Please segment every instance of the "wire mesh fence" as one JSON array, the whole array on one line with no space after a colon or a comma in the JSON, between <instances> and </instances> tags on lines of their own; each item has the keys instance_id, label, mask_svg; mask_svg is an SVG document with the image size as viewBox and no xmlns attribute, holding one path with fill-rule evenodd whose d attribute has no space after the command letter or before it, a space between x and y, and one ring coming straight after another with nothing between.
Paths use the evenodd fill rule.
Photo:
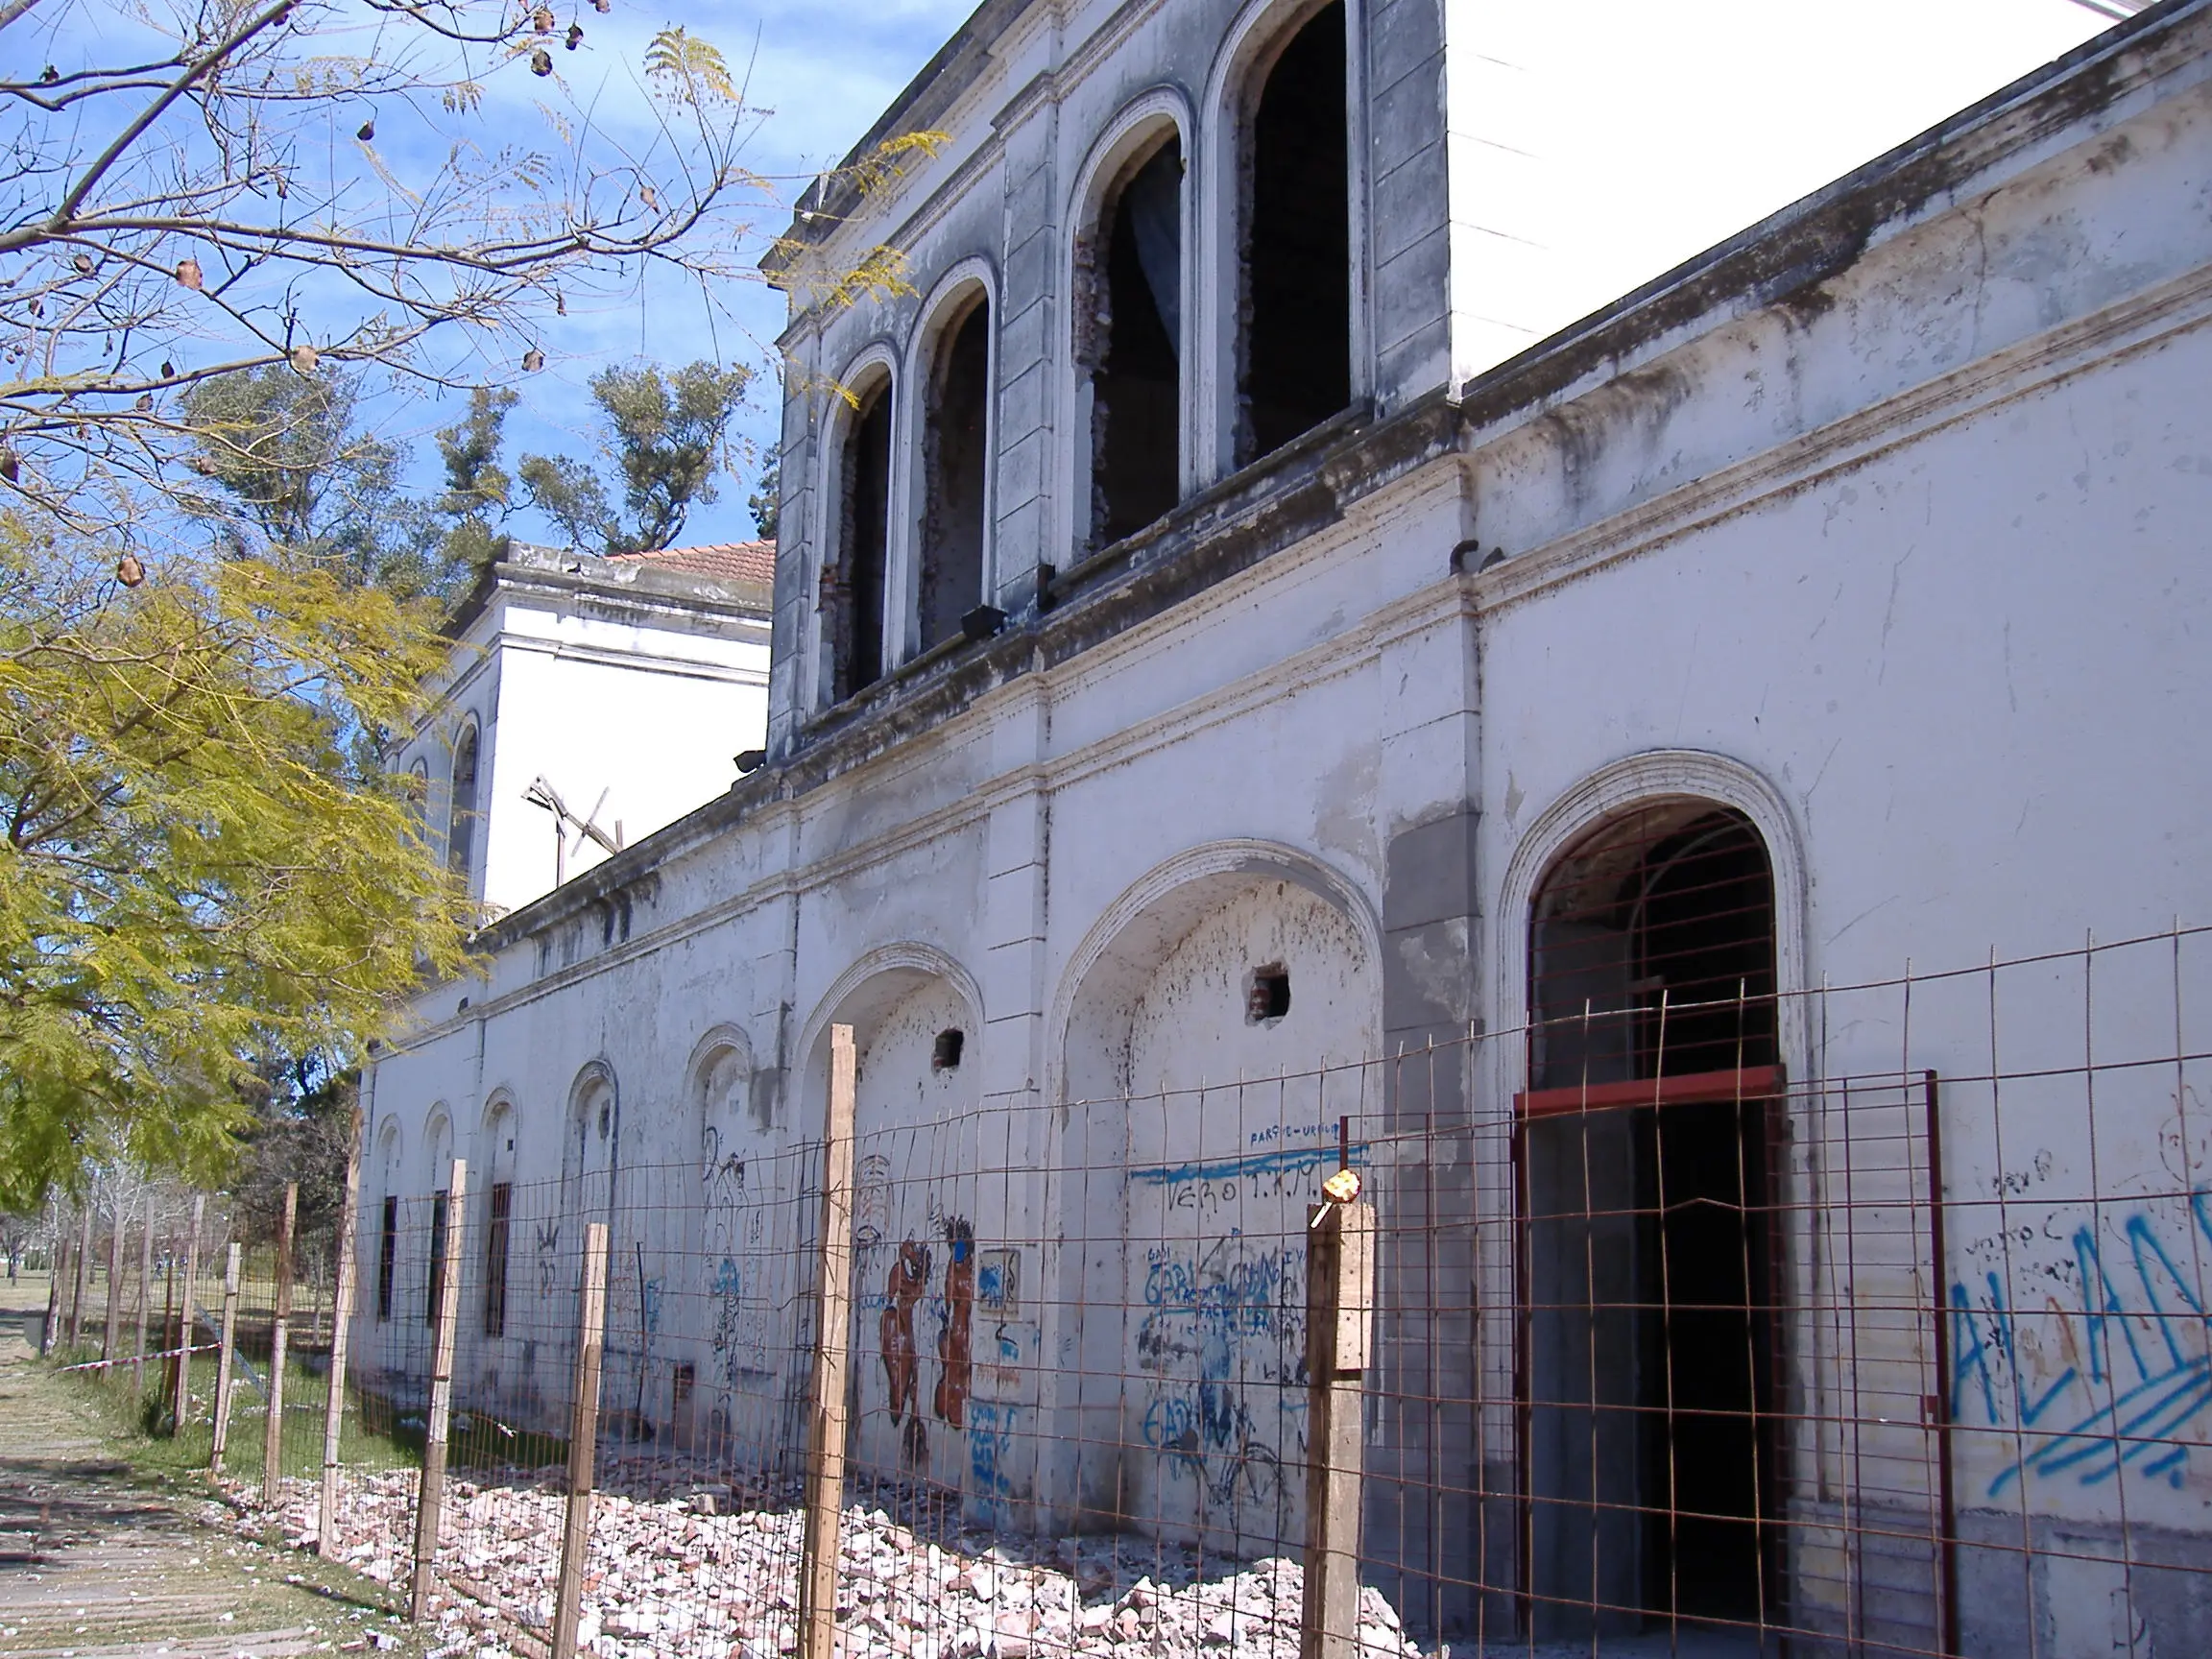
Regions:
<instances>
[{"instance_id":1,"label":"wire mesh fence","mask_svg":"<svg viewBox=\"0 0 2212 1659\"><path fill-rule=\"evenodd\" d=\"M950 1094L957 1053L910 1078L865 1077L845 1165L823 1141L709 1124L684 1159L629 1164L592 1109L574 1115L558 1179L512 1181L501 1157L445 1190L364 1197L339 1479L320 1492L328 1373L312 1297L295 1309L276 1509L291 1534L397 1586L416 1573L421 1451L434 1435L441 1309L451 1318L446 1471L430 1575L459 1641L539 1652L572 1601L579 1647L607 1656L838 1652L932 1659L1073 1653L1736 1652L2075 1655L2186 1651L2211 1628L2212 1210L2212 931L2161 936L1877 984L1781 995L1746 974L1677 1000L1671 985L1533 998L1539 1019L1387 1058L1053 1104ZM805 1578L809 1455L833 1423L845 1448L829 1613L810 1625ZM230 1474L257 1482L254 1383L276 1289L248 1269L239 1290ZM596 1383L579 1415L587 1246L606 1240ZM578 1555L563 1573L579 1427L596 1456ZM844 1348L843 1386L819 1394L825 1342ZM1372 1253L1346 1229L1371 1213Z\"/></svg>"}]
</instances>

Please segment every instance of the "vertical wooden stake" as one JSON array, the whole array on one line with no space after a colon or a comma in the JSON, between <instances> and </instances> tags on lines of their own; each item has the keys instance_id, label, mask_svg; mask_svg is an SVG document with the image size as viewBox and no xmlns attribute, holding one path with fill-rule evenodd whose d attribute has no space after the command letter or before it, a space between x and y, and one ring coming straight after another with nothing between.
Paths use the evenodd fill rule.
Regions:
<instances>
[{"instance_id":1,"label":"vertical wooden stake","mask_svg":"<svg viewBox=\"0 0 2212 1659\"><path fill-rule=\"evenodd\" d=\"M352 1113L349 1158L339 1227L336 1271L336 1304L332 1330L324 1434L322 1478L317 1551L326 1560L335 1556L341 1437L345 1401L349 1326L353 1310L357 1256L357 1209L359 1196L361 1116L358 1106Z\"/></svg>"},{"instance_id":2,"label":"vertical wooden stake","mask_svg":"<svg viewBox=\"0 0 2212 1659\"><path fill-rule=\"evenodd\" d=\"M180 1302L180 1308L177 1352L170 1365L170 1433L180 1431L189 1420L191 1355L196 1318L196 1291L200 1243L206 1200L204 1193L194 1196Z\"/></svg>"},{"instance_id":3,"label":"vertical wooden stake","mask_svg":"<svg viewBox=\"0 0 2212 1659\"><path fill-rule=\"evenodd\" d=\"M1362 1386L1371 1344L1375 1212L1368 1203L1324 1201L1310 1208L1308 1232L1308 1358L1310 1396L1308 1436L1307 1531L1299 1659L1356 1659L1358 1652L1359 1561L1362 1468Z\"/></svg>"},{"instance_id":4,"label":"vertical wooden stake","mask_svg":"<svg viewBox=\"0 0 2212 1659\"><path fill-rule=\"evenodd\" d=\"M606 1286L610 1246L608 1225L597 1222L587 1225L580 1304L578 1345L574 1370L568 1466L568 1492L550 1659L574 1659L581 1610L581 1594L589 1549L604 1335Z\"/></svg>"},{"instance_id":5,"label":"vertical wooden stake","mask_svg":"<svg viewBox=\"0 0 2212 1659\"><path fill-rule=\"evenodd\" d=\"M848 1428L848 1353L852 1294L852 1182L856 1060L853 1027L837 1024L831 1030L831 1061L826 1130L823 1222L820 1267L820 1320L811 1392L811 1431L807 1461L799 1608L799 1659L833 1659L836 1575Z\"/></svg>"},{"instance_id":6,"label":"vertical wooden stake","mask_svg":"<svg viewBox=\"0 0 2212 1659\"><path fill-rule=\"evenodd\" d=\"M121 1292L124 1252L127 1231L127 1214L122 1202L118 1200L108 1241L107 1267L108 1283L104 1312L101 1358L103 1362L113 1361L121 1331ZM110 1374L104 1370L103 1381Z\"/></svg>"},{"instance_id":7,"label":"vertical wooden stake","mask_svg":"<svg viewBox=\"0 0 2212 1659\"><path fill-rule=\"evenodd\" d=\"M136 1313L135 1355L132 1367L132 1393L134 1398L142 1398L144 1390L144 1371L151 1306L151 1278L154 1262L154 1199L150 1192L146 1200L146 1212L142 1228Z\"/></svg>"},{"instance_id":8,"label":"vertical wooden stake","mask_svg":"<svg viewBox=\"0 0 2212 1659\"><path fill-rule=\"evenodd\" d=\"M298 1202L298 1183L293 1181L286 1186L277 1247L268 1395L268 1413L265 1427L262 1499L265 1507L275 1508L279 1500L279 1485L282 1474L282 1414L288 1341L288 1324L292 1309L293 1260Z\"/></svg>"},{"instance_id":9,"label":"vertical wooden stake","mask_svg":"<svg viewBox=\"0 0 2212 1659\"><path fill-rule=\"evenodd\" d=\"M242 1245L232 1241L228 1248L212 1432L210 1473L221 1474L230 1415L237 1310L240 1292Z\"/></svg>"},{"instance_id":10,"label":"vertical wooden stake","mask_svg":"<svg viewBox=\"0 0 2212 1659\"><path fill-rule=\"evenodd\" d=\"M431 1386L422 1473L419 1491L416 1548L410 1611L411 1621L420 1624L428 1617L440 1528L451 1399L451 1381L456 1343L466 1210L466 1163L458 1158L452 1162L446 1203L446 1219L441 1288L434 1331Z\"/></svg>"},{"instance_id":11,"label":"vertical wooden stake","mask_svg":"<svg viewBox=\"0 0 2212 1659\"><path fill-rule=\"evenodd\" d=\"M73 1351L81 1345L83 1323L83 1306L86 1291L92 1255L94 1217L91 1208L87 1205L82 1213L80 1233L73 1271L72 1297L67 1328L67 1346Z\"/></svg>"}]
</instances>

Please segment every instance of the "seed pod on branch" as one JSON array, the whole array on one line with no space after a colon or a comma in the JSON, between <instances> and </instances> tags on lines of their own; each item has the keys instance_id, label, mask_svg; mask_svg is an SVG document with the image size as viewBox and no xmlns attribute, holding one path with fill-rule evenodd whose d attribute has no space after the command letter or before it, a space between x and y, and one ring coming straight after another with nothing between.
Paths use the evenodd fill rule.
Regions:
<instances>
[{"instance_id":1,"label":"seed pod on branch","mask_svg":"<svg viewBox=\"0 0 2212 1659\"><path fill-rule=\"evenodd\" d=\"M533 74L541 77L549 76L554 68L550 55L544 48L538 48L531 53L530 64Z\"/></svg>"}]
</instances>

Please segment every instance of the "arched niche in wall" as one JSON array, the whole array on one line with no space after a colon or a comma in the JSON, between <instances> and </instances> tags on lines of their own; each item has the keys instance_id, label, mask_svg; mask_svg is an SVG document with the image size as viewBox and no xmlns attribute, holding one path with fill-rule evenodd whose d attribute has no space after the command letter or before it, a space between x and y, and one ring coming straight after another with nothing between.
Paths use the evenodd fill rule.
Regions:
<instances>
[{"instance_id":1,"label":"arched niche in wall","mask_svg":"<svg viewBox=\"0 0 2212 1659\"><path fill-rule=\"evenodd\" d=\"M477 722L471 717L464 721L453 742L445 847L447 868L468 883L475 879L481 812L480 733Z\"/></svg>"},{"instance_id":2,"label":"arched niche in wall","mask_svg":"<svg viewBox=\"0 0 2212 1659\"><path fill-rule=\"evenodd\" d=\"M1210 78L1204 243L1200 275L1203 301L1199 349L1214 423L1208 479L1262 458L1347 407L1368 383L1361 203L1365 194L1360 100L1362 53L1351 48L1359 36L1361 0L1252 0L1231 29Z\"/></svg>"},{"instance_id":3,"label":"arched niche in wall","mask_svg":"<svg viewBox=\"0 0 2212 1659\"><path fill-rule=\"evenodd\" d=\"M881 679L889 664L886 606L896 516L894 497L894 438L897 417L894 357L888 347L877 346L862 353L845 372L830 397L830 440L824 446L824 512L815 595L821 699L826 706L841 702Z\"/></svg>"},{"instance_id":4,"label":"arched niche in wall","mask_svg":"<svg viewBox=\"0 0 2212 1659\"><path fill-rule=\"evenodd\" d=\"M993 599L991 561L991 488L995 397L994 283L987 262L969 259L944 279L926 304L908 381L919 389L914 458L912 559L903 589L913 628L904 656L918 655L963 634L963 617Z\"/></svg>"},{"instance_id":5,"label":"arched niche in wall","mask_svg":"<svg viewBox=\"0 0 2212 1659\"><path fill-rule=\"evenodd\" d=\"M519 1123L513 1097L505 1089L494 1090L486 1102L478 1142L478 1163L470 1183L480 1195L472 1201L481 1265L481 1305L477 1310L484 1337L495 1340L507 1335L512 1294L518 1283L514 1274L516 1238L524 1221L517 1210L516 1173ZM492 1384L498 1385L496 1370Z\"/></svg>"},{"instance_id":6,"label":"arched niche in wall","mask_svg":"<svg viewBox=\"0 0 2212 1659\"><path fill-rule=\"evenodd\" d=\"M1014 1462L991 1464L1004 1490L976 1491L969 1436L997 1427L1001 1412L1033 1410L1039 1350L1035 1310L1020 1302L1021 1247L1009 1240L1035 1236L1026 1214L1035 1198L1013 1116L981 1111L981 995L973 974L934 947L904 943L872 952L839 977L805 1026L806 1110L818 1115L827 1096L831 1025L854 1027L857 1065L854 1137L854 1295L873 1311L855 1321L852 1347L857 1407L853 1423L853 1455L859 1467L892 1478L931 1479L986 1505L1014 1502L1027 1477ZM819 1135L818 1119L797 1126L802 1135Z\"/></svg>"},{"instance_id":7,"label":"arched niche in wall","mask_svg":"<svg viewBox=\"0 0 2212 1659\"><path fill-rule=\"evenodd\" d=\"M402 1133L397 1118L387 1116L378 1134L374 1191L377 1199L371 1218L373 1254L365 1269L371 1276L367 1303L379 1326L393 1321L398 1295L399 1247L407 1191Z\"/></svg>"},{"instance_id":8,"label":"arched niche in wall","mask_svg":"<svg viewBox=\"0 0 2212 1659\"><path fill-rule=\"evenodd\" d=\"M680 1281L685 1308L669 1353L680 1371L670 1382L666 1419L679 1446L704 1446L715 1457L756 1455L778 1441L777 1361L792 1342L777 1339L776 1315L805 1286L785 1232L800 1185L790 1160L777 1145L763 1113L757 1112L752 1046L742 1028L726 1022L710 1029L695 1046L685 1070L690 1162L684 1174L685 1239Z\"/></svg>"},{"instance_id":9,"label":"arched niche in wall","mask_svg":"<svg viewBox=\"0 0 2212 1659\"><path fill-rule=\"evenodd\" d=\"M1086 1315L1067 1335L1079 1347L1077 1398L1052 1436L1075 1464L1057 1473L1054 1488L1081 1505L1116 1499L1172 1534L1238 1554L1262 1553L1302 1536L1304 1231L1306 1206L1337 1162L1339 1118L1351 1118L1357 1158L1383 1085L1373 1060L1381 1022L1378 934L1370 902L1341 875L1298 851L1258 841L1209 845L1161 866L1128 889L1093 928L1070 965L1048 1029L1059 1033L1055 1097L1065 1104L1065 1138L1052 1162L1086 1172L1058 1225L1089 1243L1081 1259L1063 1258L1056 1301ZM1254 1306L1256 1317L1223 1324L1207 1310L1231 1303ZM1109 1423L1142 1424L1137 1445Z\"/></svg>"},{"instance_id":10,"label":"arched niche in wall","mask_svg":"<svg viewBox=\"0 0 2212 1659\"><path fill-rule=\"evenodd\" d=\"M571 1256L581 1260L582 1225L591 1221L611 1221L615 1173L619 1161L619 1094L613 1069L603 1060L593 1060L581 1069L571 1085L564 1117L561 1210L564 1230L574 1227L576 1238L563 1241Z\"/></svg>"},{"instance_id":11,"label":"arched niche in wall","mask_svg":"<svg viewBox=\"0 0 2212 1659\"><path fill-rule=\"evenodd\" d=\"M425 1161L422 1190L428 1195L421 1209L426 1225L419 1310L421 1323L434 1325L445 1282L446 1240L451 1218L448 1197L454 1143L450 1110L442 1102L433 1107L426 1125L424 1141Z\"/></svg>"},{"instance_id":12,"label":"arched niche in wall","mask_svg":"<svg viewBox=\"0 0 2212 1659\"><path fill-rule=\"evenodd\" d=\"M1083 165L1070 220L1070 361L1068 466L1069 539L1075 553L1108 546L1173 510L1190 486L1190 269L1189 108L1179 93L1161 88L1137 100L1116 118Z\"/></svg>"}]
</instances>

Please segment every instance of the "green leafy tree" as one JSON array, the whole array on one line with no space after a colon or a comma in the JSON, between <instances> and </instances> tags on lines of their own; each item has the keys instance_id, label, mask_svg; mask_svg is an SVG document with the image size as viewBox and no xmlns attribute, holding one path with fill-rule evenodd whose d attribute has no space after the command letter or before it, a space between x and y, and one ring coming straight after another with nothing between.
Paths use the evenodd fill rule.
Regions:
<instances>
[{"instance_id":1,"label":"green leafy tree","mask_svg":"<svg viewBox=\"0 0 2212 1659\"><path fill-rule=\"evenodd\" d=\"M416 679L446 660L434 596L496 546L511 491L494 459L510 393L493 385L440 441L449 488L425 520L397 494L400 451L368 435L362 405L405 384L442 394L541 371L578 310L630 294L648 264L709 300L757 276L776 188L737 159L759 121L716 48L676 27L653 35L637 64L643 99L618 116L600 103L602 25L511 0L0 0L0 1197L11 1205L102 1160L216 1178L236 1153L259 1086L303 1059L339 1071L421 977L459 972L467 912L409 832L407 802L372 763L374 734L413 718ZM661 429L637 423L657 471L620 486L637 533L671 534L712 478L694 407L672 389ZM864 251L848 270L797 243L776 245L781 276L843 302L902 284L898 254ZM824 185L826 201L878 188L936 135L900 135Z\"/></svg>"},{"instance_id":2,"label":"green leafy tree","mask_svg":"<svg viewBox=\"0 0 2212 1659\"><path fill-rule=\"evenodd\" d=\"M781 497L780 462L772 459L763 471L757 486L748 499L748 507L754 518L757 533L761 538L774 541L779 533Z\"/></svg>"},{"instance_id":3,"label":"green leafy tree","mask_svg":"<svg viewBox=\"0 0 2212 1659\"><path fill-rule=\"evenodd\" d=\"M503 527L511 507L513 481L499 465L506 418L519 399L511 389L479 387L472 390L468 415L436 434L446 485L436 505L445 526L437 544L441 564L464 585L500 555L508 540Z\"/></svg>"},{"instance_id":4,"label":"green leafy tree","mask_svg":"<svg viewBox=\"0 0 2212 1659\"><path fill-rule=\"evenodd\" d=\"M411 719L421 679L444 660L433 609L325 570L242 557L121 590L98 566L100 555L12 515L0 518L0 1207L24 1208L93 1155L219 1178L251 1118L252 1055L343 1055L386 1023L395 993L464 966L465 901L421 851L399 782L366 769L359 733Z\"/></svg>"},{"instance_id":5,"label":"green leafy tree","mask_svg":"<svg viewBox=\"0 0 2212 1659\"><path fill-rule=\"evenodd\" d=\"M517 470L534 504L559 526L575 549L594 553L620 554L667 548L681 535L692 505L718 499L717 474L723 469L728 427L741 404L753 373L748 368L698 361L665 374L657 367L609 367L589 383L603 431L602 450L617 480L627 517L613 509L608 483L592 467L569 458L525 454Z\"/></svg>"}]
</instances>

